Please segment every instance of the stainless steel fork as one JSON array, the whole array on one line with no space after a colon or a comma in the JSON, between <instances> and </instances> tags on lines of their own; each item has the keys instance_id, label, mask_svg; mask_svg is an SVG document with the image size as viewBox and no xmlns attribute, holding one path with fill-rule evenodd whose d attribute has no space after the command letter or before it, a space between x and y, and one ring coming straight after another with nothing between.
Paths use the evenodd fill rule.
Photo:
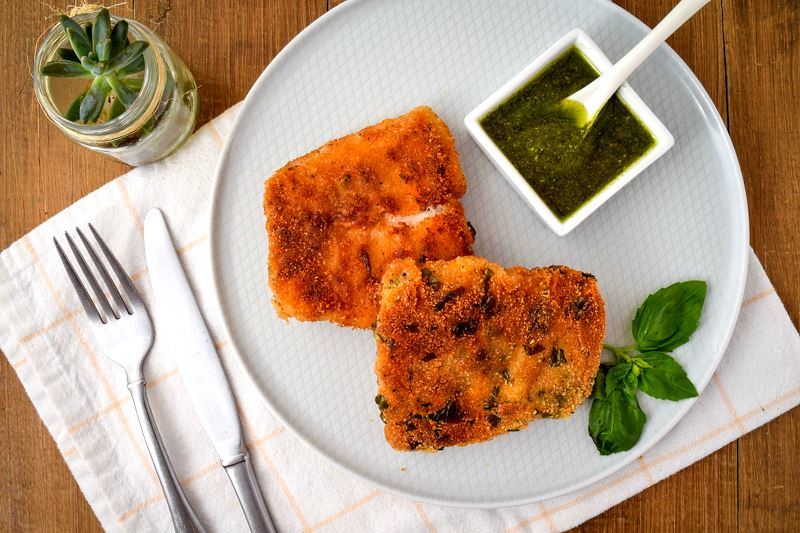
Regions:
<instances>
[{"instance_id":1,"label":"stainless steel fork","mask_svg":"<svg viewBox=\"0 0 800 533\"><path fill-rule=\"evenodd\" d=\"M172 518L175 530L179 532L205 532L188 501L171 464L153 418L145 388L145 381L142 368L153 342L154 331L148 311L132 281L93 226L89 223L89 229L115 276L119 285L115 284L104 264L82 231L76 227L77 235L111 297L111 302L102 290L84 255L78 248L69 233L65 232L66 240L99 306L96 305L57 239L53 238L56 248L93 328L96 340L105 355L124 368L133 402L147 447L163 490Z\"/></svg>"}]
</instances>

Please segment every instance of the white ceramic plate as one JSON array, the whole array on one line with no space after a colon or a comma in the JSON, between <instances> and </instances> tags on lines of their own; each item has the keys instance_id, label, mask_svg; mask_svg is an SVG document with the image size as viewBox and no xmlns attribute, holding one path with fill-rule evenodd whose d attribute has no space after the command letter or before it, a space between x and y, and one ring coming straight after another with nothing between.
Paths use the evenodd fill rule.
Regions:
<instances>
[{"instance_id":1,"label":"white ceramic plate","mask_svg":"<svg viewBox=\"0 0 800 533\"><path fill-rule=\"evenodd\" d=\"M475 253L509 266L563 264L596 274L607 305L609 343L626 344L630 339L630 320L645 295L677 280L705 278L710 287L700 329L676 355L700 390L706 385L722 356L736 320L745 281L748 228L745 194L737 160L719 115L700 84L679 57L667 48L661 48L629 79L632 86L674 134L675 147L568 236L556 237L533 213L467 135L462 120L469 111L565 33L578 26L588 33L614 61L642 37L647 28L615 5L602 0L408 1L349 1L311 25L270 64L249 93L219 164L211 218L211 255L217 292L230 336L244 364L276 415L305 442L344 468L384 488L422 500L458 506L493 507L522 504L559 495L589 484L624 466L662 437L693 404L640 399L649 419L639 444L629 452L601 458L587 434L588 404L567 421L539 420L523 431L501 436L490 442L431 454L394 452L385 442L375 403L374 345L371 333L320 323L283 322L274 314L266 281L267 245L261 203L264 179L287 161L337 137L424 103L431 106L452 129L469 186L462 203L477 231Z\"/></svg>"}]
</instances>

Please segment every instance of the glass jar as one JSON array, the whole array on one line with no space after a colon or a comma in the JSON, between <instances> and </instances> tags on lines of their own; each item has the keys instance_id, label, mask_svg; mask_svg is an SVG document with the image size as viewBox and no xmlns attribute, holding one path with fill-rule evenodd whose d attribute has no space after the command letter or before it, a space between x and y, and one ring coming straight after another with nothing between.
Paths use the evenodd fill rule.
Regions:
<instances>
[{"instance_id":1,"label":"glass jar","mask_svg":"<svg viewBox=\"0 0 800 533\"><path fill-rule=\"evenodd\" d=\"M191 73L184 63L157 34L134 20L124 19L129 23L129 40L142 40L150 43L143 55L145 64L141 88L134 102L121 114L105 122L86 124L71 121L64 117L63 92L74 88L75 79L43 76L40 69L49 61L58 59L58 48L70 47L62 26L58 23L47 33L37 51L34 61L34 89L38 102L51 121L72 140L92 150L105 154L130 165L138 166L162 159L174 151L194 130L198 109L197 86ZM82 26L94 21L95 13L84 13L71 17ZM112 24L118 23L121 17L111 16ZM76 98L78 93L74 91L69 97Z\"/></svg>"}]
</instances>

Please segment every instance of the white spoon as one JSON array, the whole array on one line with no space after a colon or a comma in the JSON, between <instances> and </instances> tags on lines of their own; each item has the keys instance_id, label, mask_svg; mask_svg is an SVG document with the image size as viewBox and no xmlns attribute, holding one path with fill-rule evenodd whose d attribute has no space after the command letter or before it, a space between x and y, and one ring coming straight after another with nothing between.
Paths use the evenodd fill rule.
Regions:
<instances>
[{"instance_id":1,"label":"white spoon","mask_svg":"<svg viewBox=\"0 0 800 533\"><path fill-rule=\"evenodd\" d=\"M560 107L568 111L575 119L578 126L582 128L591 124L605 104L630 75L654 50L710 0L681 0L644 38L609 70L589 84L566 98L560 103Z\"/></svg>"}]
</instances>

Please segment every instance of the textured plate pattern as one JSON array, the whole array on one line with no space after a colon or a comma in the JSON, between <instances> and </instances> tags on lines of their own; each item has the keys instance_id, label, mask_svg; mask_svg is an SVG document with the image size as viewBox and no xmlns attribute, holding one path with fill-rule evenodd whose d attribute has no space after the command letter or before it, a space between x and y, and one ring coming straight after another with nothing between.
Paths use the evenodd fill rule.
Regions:
<instances>
[{"instance_id":1,"label":"textured plate pattern","mask_svg":"<svg viewBox=\"0 0 800 533\"><path fill-rule=\"evenodd\" d=\"M398 453L385 443L375 403L374 346L370 332L349 330L323 323L282 322L272 309L266 281L267 246L260 203L264 178L287 161L331 139L426 103L452 128L468 183L464 211L477 229L475 253L508 266L564 264L596 274L607 305L609 341L627 343L633 311L646 294L673 281L692 278L708 279L710 289L703 321L691 344L676 352L694 382L704 387L719 362L738 313L746 266L747 216L741 175L730 142L716 112L695 78L674 53L662 47L630 79L632 85L677 139L672 150L567 237L558 238L541 223L468 138L462 122L466 113L558 38L577 26L586 31L614 61L641 38L646 27L612 4L599 0L562 2L522 0L471 2L374 0L345 4L304 31L268 68L250 92L220 165L212 217L212 256L218 293L231 338L255 381L278 416L304 440L347 469L389 489L435 502L471 506L503 506L533 501L575 489L620 468L662 437L692 403L642 401L649 420L639 446L627 453L601 458L587 435L588 406L584 406L568 421L538 421L526 430L487 443L430 454Z\"/></svg>"}]
</instances>

